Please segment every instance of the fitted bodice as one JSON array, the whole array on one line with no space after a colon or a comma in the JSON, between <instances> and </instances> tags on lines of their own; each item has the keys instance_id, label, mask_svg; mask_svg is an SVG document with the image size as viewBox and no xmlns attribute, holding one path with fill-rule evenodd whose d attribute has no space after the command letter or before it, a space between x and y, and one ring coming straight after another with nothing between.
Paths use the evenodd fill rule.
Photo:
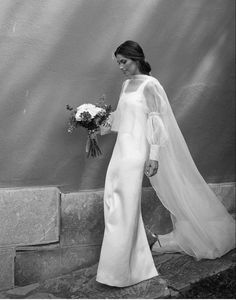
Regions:
<instances>
[{"instance_id":1,"label":"fitted bodice","mask_svg":"<svg viewBox=\"0 0 236 300\"><path fill-rule=\"evenodd\" d=\"M143 89L146 82L142 82L135 91L130 92L126 92L129 81L128 79L124 84L123 90L122 90L116 112L114 117L113 128L120 133L133 133L137 132L140 135L143 131L143 135L145 135L146 129L146 123L147 119L148 109L145 102L145 98L143 94Z\"/></svg>"}]
</instances>

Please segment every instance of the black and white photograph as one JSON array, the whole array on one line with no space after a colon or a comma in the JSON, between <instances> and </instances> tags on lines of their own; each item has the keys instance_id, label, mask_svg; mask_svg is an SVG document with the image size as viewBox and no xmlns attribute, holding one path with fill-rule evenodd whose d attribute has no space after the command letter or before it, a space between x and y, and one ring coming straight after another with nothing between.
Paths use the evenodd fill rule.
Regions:
<instances>
[{"instance_id":1,"label":"black and white photograph","mask_svg":"<svg viewBox=\"0 0 236 300\"><path fill-rule=\"evenodd\" d=\"M235 123L235 0L0 0L0 299L236 299L236 278Z\"/></svg>"}]
</instances>

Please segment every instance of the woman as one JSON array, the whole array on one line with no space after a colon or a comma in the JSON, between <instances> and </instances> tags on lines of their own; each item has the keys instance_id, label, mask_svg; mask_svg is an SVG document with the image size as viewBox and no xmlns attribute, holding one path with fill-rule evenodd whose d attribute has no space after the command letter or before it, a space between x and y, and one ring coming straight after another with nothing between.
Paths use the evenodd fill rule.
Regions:
<instances>
[{"instance_id":1,"label":"woman","mask_svg":"<svg viewBox=\"0 0 236 300\"><path fill-rule=\"evenodd\" d=\"M128 79L124 81L118 105L110 120L110 128L102 127L101 134L105 134L110 130L117 131L118 135L106 176L104 199L105 229L97 276L97 281L111 286L128 286L158 275L154 265L144 228L141 213L141 195L143 172L147 175L160 200L170 212L173 224L173 232L159 237L152 250L159 252L181 251L198 259L205 258L213 259L222 255L235 247L235 223L233 219L205 182L195 166L186 144L175 119L164 90L158 81L150 75L151 68L145 58L142 48L136 42L126 41L117 48L114 54L121 70Z\"/></svg>"}]
</instances>

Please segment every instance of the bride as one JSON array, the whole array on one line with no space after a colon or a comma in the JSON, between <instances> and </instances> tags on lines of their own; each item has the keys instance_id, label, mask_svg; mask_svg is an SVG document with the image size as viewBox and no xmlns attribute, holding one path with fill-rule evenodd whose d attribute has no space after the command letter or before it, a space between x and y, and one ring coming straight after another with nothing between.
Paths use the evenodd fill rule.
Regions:
<instances>
[{"instance_id":1,"label":"bride","mask_svg":"<svg viewBox=\"0 0 236 300\"><path fill-rule=\"evenodd\" d=\"M155 267L146 235L141 214L141 195L143 172L149 177L151 184L162 203L170 212L174 230L168 234L158 236L157 242L153 245L152 250L158 252L183 252L198 259L206 258L213 259L223 255L235 247L235 221L205 182L194 163L174 116L165 92L158 80L150 75L151 68L145 57L141 46L133 41L126 41L117 48L114 54L121 70L127 78L123 84L117 109L111 116L108 126L101 127L101 135L114 131L119 132L106 175L104 198L105 229L96 280L104 284L121 287L131 285L158 275Z\"/></svg>"}]
</instances>

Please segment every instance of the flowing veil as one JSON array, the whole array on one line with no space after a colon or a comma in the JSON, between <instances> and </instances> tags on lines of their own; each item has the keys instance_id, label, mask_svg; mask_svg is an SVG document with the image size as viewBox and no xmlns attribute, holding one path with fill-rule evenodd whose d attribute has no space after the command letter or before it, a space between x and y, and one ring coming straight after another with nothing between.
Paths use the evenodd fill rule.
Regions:
<instances>
[{"instance_id":1,"label":"flowing veil","mask_svg":"<svg viewBox=\"0 0 236 300\"><path fill-rule=\"evenodd\" d=\"M199 259L204 258L208 258L213 259L222 255L235 247L235 222L232 216L229 214L224 206L209 187L199 172L192 158L186 143L177 123L173 113L166 94L163 88L155 77L149 78L153 82L165 105L165 112L159 114L161 118L169 138L160 149L159 158L159 169L156 175L150 178L150 182L160 200L166 208L170 211L173 224L173 237L175 241L184 252ZM157 108L160 103L156 103Z\"/></svg>"}]
</instances>

